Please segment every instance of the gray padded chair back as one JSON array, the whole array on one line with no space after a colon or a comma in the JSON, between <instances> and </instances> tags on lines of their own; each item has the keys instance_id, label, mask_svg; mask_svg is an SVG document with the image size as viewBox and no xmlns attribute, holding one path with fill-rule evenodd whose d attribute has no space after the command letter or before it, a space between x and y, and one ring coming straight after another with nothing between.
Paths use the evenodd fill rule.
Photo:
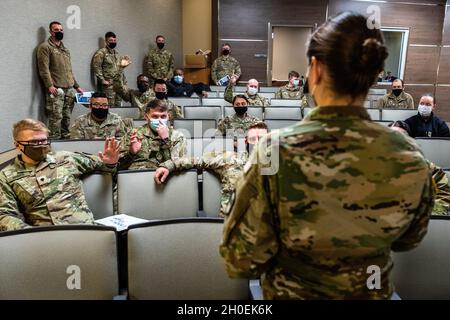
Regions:
<instances>
[{"instance_id":1,"label":"gray padded chair back","mask_svg":"<svg viewBox=\"0 0 450 320\"><path fill-rule=\"evenodd\" d=\"M259 90L262 93L268 92L271 93L275 93L281 88L277 87L260 87Z\"/></svg>"},{"instance_id":2,"label":"gray padded chair back","mask_svg":"<svg viewBox=\"0 0 450 320\"><path fill-rule=\"evenodd\" d=\"M166 183L162 185L158 185L153 181L155 170L131 170L118 172L118 213L149 220L185 217L196 217L199 209L198 184L197 171L185 171L179 174L174 174L170 176Z\"/></svg>"},{"instance_id":3,"label":"gray padded chair back","mask_svg":"<svg viewBox=\"0 0 450 320\"><path fill-rule=\"evenodd\" d=\"M85 196L86 201L96 220L104 218L110 216L114 214L113 203L113 189L112 174L102 174L96 173L85 177L82 181L83 189Z\"/></svg>"},{"instance_id":4,"label":"gray padded chair back","mask_svg":"<svg viewBox=\"0 0 450 320\"><path fill-rule=\"evenodd\" d=\"M229 279L225 269L225 264L218 251L222 236L223 223L222 219L206 218L197 218L195 219L179 219L132 226L128 232L128 268L129 298L134 299L144 299L203 300L211 300L248 299L248 280L242 279Z\"/></svg>"},{"instance_id":5,"label":"gray padded chair back","mask_svg":"<svg viewBox=\"0 0 450 320\"><path fill-rule=\"evenodd\" d=\"M302 119L301 108L299 107L266 107L265 110L265 119L281 119L296 120L300 120Z\"/></svg>"},{"instance_id":6,"label":"gray padded chair back","mask_svg":"<svg viewBox=\"0 0 450 320\"><path fill-rule=\"evenodd\" d=\"M301 100L299 99L292 100L286 99L273 99L269 102L271 102L271 106L287 106L300 107L301 104Z\"/></svg>"},{"instance_id":7,"label":"gray padded chair back","mask_svg":"<svg viewBox=\"0 0 450 320\"><path fill-rule=\"evenodd\" d=\"M179 119L174 121L174 128L178 130L184 134L186 138L195 137L195 138L210 137L215 136L216 132L216 119Z\"/></svg>"},{"instance_id":8,"label":"gray padded chair back","mask_svg":"<svg viewBox=\"0 0 450 320\"><path fill-rule=\"evenodd\" d=\"M66 226L37 227L23 230L0 233L0 255L1 259L0 278L0 299L111 299L118 294L118 267L116 235L115 229L101 226L74 225ZM77 281L77 274L81 275L79 284L82 289L76 289Z\"/></svg>"},{"instance_id":9,"label":"gray padded chair back","mask_svg":"<svg viewBox=\"0 0 450 320\"><path fill-rule=\"evenodd\" d=\"M217 120L221 118L222 118L222 107L217 105L213 106L188 106L184 107L184 115L185 119L213 119Z\"/></svg>"},{"instance_id":10,"label":"gray padded chair back","mask_svg":"<svg viewBox=\"0 0 450 320\"><path fill-rule=\"evenodd\" d=\"M410 117L415 115L417 114L417 110L407 109L381 109L381 119L379 120L388 121L395 121L399 120L403 121Z\"/></svg>"},{"instance_id":11,"label":"gray padded chair back","mask_svg":"<svg viewBox=\"0 0 450 320\"><path fill-rule=\"evenodd\" d=\"M220 212L221 188L221 184L218 178L213 174L204 170L203 173L203 210L206 214L207 217L218 217Z\"/></svg>"},{"instance_id":12,"label":"gray padded chair back","mask_svg":"<svg viewBox=\"0 0 450 320\"><path fill-rule=\"evenodd\" d=\"M95 155L98 155L98 152L104 150L105 140L53 140L51 146L53 151L64 151L79 152L83 152Z\"/></svg>"},{"instance_id":13,"label":"gray padded chair back","mask_svg":"<svg viewBox=\"0 0 450 320\"><path fill-rule=\"evenodd\" d=\"M442 168L450 168L450 139L440 138L419 138L415 139L417 143L421 148L426 158Z\"/></svg>"},{"instance_id":14,"label":"gray padded chair back","mask_svg":"<svg viewBox=\"0 0 450 320\"><path fill-rule=\"evenodd\" d=\"M303 113L303 118L313 109L310 107L305 107L303 110L302 115Z\"/></svg>"},{"instance_id":15,"label":"gray padded chair back","mask_svg":"<svg viewBox=\"0 0 450 320\"><path fill-rule=\"evenodd\" d=\"M137 128L142 126L148 124L148 121L144 119L133 119L133 124L134 128Z\"/></svg>"},{"instance_id":16,"label":"gray padded chair back","mask_svg":"<svg viewBox=\"0 0 450 320\"><path fill-rule=\"evenodd\" d=\"M428 231L421 243L414 249L410 251L398 253L393 253L394 264L393 273L393 279L396 291L401 299L450 299L450 217L446 216L432 216L428 226Z\"/></svg>"},{"instance_id":17,"label":"gray padded chair back","mask_svg":"<svg viewBox=\"0 0 450 320\"><path fill-rule=\"evenodd\" d=\"M255 117L262 120L263 118L263 108L261 107L253 107L249 106L247 112L247 114ZM229 116L231 116L235 114L233 107L224 107L224 117Z\"/></svg>"},{"instance_id":18,"label":"gray padded chair back","mask_svg":"<svg viewBox=\"0 0 450 320\"><path fill-rule=\"evenodd\" d=\"M205 152L219 152L224 150L234 152L234 142L232 138L224 138L220 137L210 138L207 137L203 138L196 138L186 139L187 143L187 152L186 157L202 157Z\"/></svg>"},{"instance_id":19,"label":"gray padded chair back","mask_svg":"<svg viewBox=\"0 0 450 320\"><path fill-rule=\"evenodd\" d=\"M17 155L18 154L17 149L13 149L0 153L0 169L6 165L6 163L15 158Z\"/></svg>"},{"instance_id":20,"label":"gray padded chair back","mask_svg":"<svg viewBox=\"0 0 450 320\"><path fill-rule=\"evenodd\" d=\"M264 121L268 127L269 131L270 131L287 127L295 124L299 122L298 120L294 120L278 119L269 119Z\"/></svg>"},{"instance_id":21,"label":"gray padded chair back","mask_svg":"<svg viewBox=\"0 0 450 320\"><path fill-rule=\"evenodd\" d=\"M185 97L181 97L177 98L173 97L171 97L167 99L171 101L175 104L175 105L183 107L186 106L193 106L200 105L200 99L191 97L192 98Z\"/></svg>"},{"instance_id":22,"label":"gray padded chair back","mask_svg":"<svg viewBox=\"0 0 450 320\"><path fill-rule=\"evenodd\" d=\"M75 103L74 107L70 116L70 123L73 124L76 119L81 116L90 112L90 109L87 107L86 106Z\"/></svg>"},{"instance_id":23,"label":"gray padded chair back","mask_svg":"<svg viewBox=\"0 0 450 320\"><path fill-rule=\"evenodd\" d=\"M226 101L222 98L203 98L202 101L202 105L205 106L231 106L232 104Z\"/></svg>"},{"instance_id":24,"label":"gray padded chair back","mask_svg":"<svg viewBox=\"0 0 450 320\"><path fill-rule=\"evenodd\" d=\"M122 119L125 118L139 119L140 117L140 109L136 107L133 107L129 106L127 107L113 107L109 109L111 113L114 113L120 116Z\"/></svg>"},{"instance_id":25,"label":"gray padded chair back","mask_svg":"<svg viewBox=\"0 0 450 320\"><path fill-rule=\"evenodd\" d=\"M380 109L376 109L372 108L373 109L366 109L366 110L368 113L371 119L371 120L375 121L379 121L381 116L380 115Z\"/></svg>"}]
</instances>

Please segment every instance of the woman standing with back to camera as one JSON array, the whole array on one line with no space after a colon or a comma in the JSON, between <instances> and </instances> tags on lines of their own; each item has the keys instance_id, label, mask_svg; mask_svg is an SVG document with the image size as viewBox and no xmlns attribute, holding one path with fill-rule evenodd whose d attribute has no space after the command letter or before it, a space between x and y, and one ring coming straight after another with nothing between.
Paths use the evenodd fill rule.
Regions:
<instances>
[{"instance_id":1,"label":"woman standing with back to camera","mask_svg":"<svg viewBox=\"0 0 450 320\"><path fill-rule=\"evenodd\" d=\"M383 67L387 54L381 30L367 28L366 18L358 14L345 12L330 19L313 33L308 44L307 54L309 61L308 83L310 92L317 106L300 123L271 134L261 141L246 166L225 222L221 253L226 262L228 274L234 277L261 277L264 297L268 299L390 299L394 290L390 275L393 266L390 256L391 250L400 251L412 249L419 243L425 234L434 199L434 193L428 166L418 146L404 135L372 122L362 103ZM260 154L273 156L279 150L279 169L272 175L261 175L262 164L254 164ZM368 278L379 270L380 285Z\"/></svg>"}]
</instances>

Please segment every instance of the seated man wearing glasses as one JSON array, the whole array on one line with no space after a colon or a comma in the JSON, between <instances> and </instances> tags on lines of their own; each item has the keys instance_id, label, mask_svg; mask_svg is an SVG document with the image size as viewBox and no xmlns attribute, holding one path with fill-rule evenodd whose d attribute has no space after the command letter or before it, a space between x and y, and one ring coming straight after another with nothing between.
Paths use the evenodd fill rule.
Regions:
<instances>
[{"instance_id":1,"label":"seated man wearing glasses","mask_svg":"<svg viewBox=\"0 0 450 320\"><path fill-rule=\"evenodd\" d=\"M70 139L90 139L112 137L120 138L126 134L129 128L119 115L109 112L109 108L110 108L106 94L101 92L94 92L90 101L90 112L77 118L70 129Z\"/></svg>"},{"instance_id":2,"label":"seated man wearing glasses","mask_svg":"<svg viewBox=\"0 0 450 320\"><path fill-rule=\"evenodd\" d=\"M119 155L118 146L114 137L106 139L104 151L99 153L99 157L85 154L68 152L51 152L50 142L48 138L48 129L42 122L31 119L25 119L16 123L13 128L13 134L14 144L19 154L13 162L0 171L0 231L16 230L34 226L43 226L67 224L94 224L93 215L86 202L82 188L80 177L98 170L111 172L115 170Z\"/></svg>"}]
</instances>

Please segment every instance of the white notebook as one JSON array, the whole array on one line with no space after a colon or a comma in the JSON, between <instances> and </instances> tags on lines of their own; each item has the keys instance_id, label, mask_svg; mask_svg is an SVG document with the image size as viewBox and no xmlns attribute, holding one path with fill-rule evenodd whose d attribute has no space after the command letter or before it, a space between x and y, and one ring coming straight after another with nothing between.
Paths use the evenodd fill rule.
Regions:
<instances>
[{"instance_id":1,"label":"white notebook","mask_svg":"<svg viewBox=\"0 0 450 320\"><path fill-rule=\"evenodd\" d=\"M94 221L102 225L115 227L117 231L120 231L125 230L130 226L135 224L139 224L144 222L148 222L149 220L138 218L124 214L118 214L120 215L115 215Z\"/></svg>"}]
</instances>

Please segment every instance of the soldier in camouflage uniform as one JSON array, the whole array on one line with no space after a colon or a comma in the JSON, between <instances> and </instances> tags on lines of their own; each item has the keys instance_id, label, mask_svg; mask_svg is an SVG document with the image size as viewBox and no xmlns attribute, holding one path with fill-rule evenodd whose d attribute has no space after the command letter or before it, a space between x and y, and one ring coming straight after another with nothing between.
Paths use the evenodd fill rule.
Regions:
<instances>
[{"instance_id":1,"label":"soldier in camouflage uniform","mask_svg":"<svg viewBox=\"0 0 450 320\"><path fill-rule=\"evenodd\" d=\"M237 81L241 75L241 70L239 62L235 58L230 56L231 50L231 46L227 43L222 46L222 52L221 56L216 59L213 63L211 67L211 77L214 83L218 85L218 81L222 78L226 76L230 76L231 80Z\"/></svg>"},{"instance_id":2,"label":"soldier in camouflage uniform","mask_svg":"<svg viewBox=\"0 0 450 320\"><path fill-rule=\"evenodd\" d=\"M244 168L243 178L239 181L224 224L224 233L220 251L225 260L229 275L233 277L262 277L262 288L265 299L389 299L394 292L390 273L393 267L390 252L408 250L416 247L426 233L434 198L434 190L428 165L419 148L412 140L397 132L372 122L363 105L364 97L383 66L387 52L380 29L366 27L366 17L355 13L343 13L327 21L324 26L319 27L311 37L307 52L310 63L309 78L311 92L318 105L298 124L276 131L261 139ZM376 276L380 285L370 279L374 265L379 272ZM327 103L328 97L335 97L337 105ZM365 61L371 56L370 65ZM362 56L353 56L357 51Z\"/></svg>"},{"instance_id":3,"label":"soldier in camouflage uniform","mask_svg":"<svg viewBox=\"0 0 450 320\"><path fill-rule=\"evenodd\" d=\"M70 139L91 139L113 137L120 138L126 135L129 129L130 130L120 116L114 113L109 113L109 106L107 97L105 93L99 93L97 92L92 95L90 102L90 108L91 112L83 115L76 119L70 130Z\"/></svg>"},{"instance_id":4,"label":"soldier in camouflage uniform","mask_svg":"<svg viewBox=\"0 0 450 320\"><path fill-rule=\"evenodd\" d=\"M157 48L152 48L149 52L147 58L147 74L150 78L151 84L157 79L163 79L166 81L173 76L174 66L174 58L171 52L164 48L165 44L165 38L159 34L156 38L156 42Z\"/></svg>"},{"instance_id":5,"label":"soldier in camouflage uniform","mask_svg":"<svg viewBox=\"0 0 450 320\"><path fill-rule=\"evenodd\" d=\"M50 23L50 29L51 37L46 41L39 45L37 52L37 63L40 76L46 89L46 104L45 109L47 114L50 133L50 137L53 139L68 138L69 134L70 116L74 106L74 99L75 95L73 89L80 93L83 92L75 79L72 69L70 54L69 50L65 47L62 41L64 33L62 25L56 21Z\"/></svg>"},{"instance_id":6,"label":"soldier in camouflage uniform","mask_svg":"<svg viewBox=\"0 0 450 320\"><path fill-rule=\"evenodd\" d=\"M302 86L300 84L300 76L298 72L294 71L290 71L288 75L289 83L282 87L277 91L275 95L275 99L288 99L292 100L301 99L301 98L303 94Z\"/></svg>"},{"instance_id":7,"label":"soldier in camouflage uniform","mask_svg":"<svg viewBox=\"0 0 450 320\"><path fill-rule=\"evenodd\" d=\"M408 109L415 109L414 102L412 96L404 91L405 86L403 80L399 79L395 79L392 84L392 92L378 99L377 104L379 109L389 109L393 108Z\"/></svg>"},{"instance_id":8,"label":"soldier in camouflage uniform","mask_svg":"<svg viewBox=\"0 0 450 320\"><path fill-rule=\"evenodd\" d=\"M237 152L225 151L219 151L207 152L201 157L195 157L191 158L185 157L174 160L169 160L163 163L158 169L155 174L155 182L158 184L165 183L167 176L171 173L185 170L189 170L193 168L211 171L217 175L221 183L221 190L220 209L219 216L224 217L225 210L229 205L232 193L234 192L236 183L241 176L243 168L248 159L249 154L248 150L238 150ZM245 140L247 146L254 145L258 142L259 138L267 134L267 125L262 122L251 125Z\"/></svg>"},{"instance_id":9,"label":"soldier in camouflage uniform","mask_svg":"<svg viewBox=\"0 0 450 320\"><path fill-rule=\"evenodd\" d=\"M168 107L169 117L170 121L173 121L175 119L182 119L183 117L181 107L176 105L170 100L167 99L167 93L168 91L166 82L162 79L156 79L153 85L153 90L155 94L155 98L165 102L165 103Z\"/></svg>"},{"instance_id":10,"label":"soldier in camouflage uniform","mask_svg":"<svg viewBox=\"0 0 450 320\"><path fill-rule=\"evenodd\" d=\"M231 116L227 116L219 121L217 129L218 134L223 136L227 136L229 135L233 136L238 135L245 135L247 131L251 125L262 121L262 120L247 114L248 107L248 101L245 95L236 95L232 101L235 112L235 114Z\"/></svg>"},{"instance_id":11,"label":"soldier in camouflage uniform","mask_svg":"<svg viewBox=\"0 0 450 320\"><path fill-rule=\"evenodd\" d=\"M255 79L250 79L247 84L247 91L243 94L247 99L249 106L258 106L263 107L270 106L270 102L267 98L262 96L258 94L259 82ZM232 80L227 86L224 94L224 98L227 102L232 103L233 99L233 87L235 83L235 80Z\"/></svg>"},{"instance_id":12,"label":"soldier in camouflage uniform","mask_svg":"<svg viewBox=\"0 0 450 320\"><path fill-rule=\"evenodd\" d=\"M92 60L92 69L97 81L98 90L107 94L110 106L119 107L121 106L121 98L114 93L113 86L113 79L119 74L123 77L122 81L126 83L125 75L121 71L121 63L122 59L130 59L126 56L122 58L115 49L117 45L116 35L112 32L107 32L105 35L105 42L106 44L104 48L97 50Z\"/></svg>"},{"instance_id":13,"label":"soldier in camouflage uniform","mask_svg":"<svg viewBox=\"0 0 450 320\"><path fill-rule=\"evenodd\" d=\"M167 105L161 100L155 99L148 104L145 118L149 121L149 124L143 125L130 134L121 139L121 151L119 169L130 169L157 168L162 163L168 160L175 160L186 155L186 138L178 131L168 127L168 112Z\"/></svg>"},{"instance_id":14,"label":"soldier in camouflage uniform","mask_svg":"<svg viewBox=\"0 0 450 320\"><path fill-rule=\"evenodd\" d=\"M140 111L140 118L144 119L146 107L149 102L155 98L155 94L150 85L148 77L142 74L137 77L137 84L138 90L131 89L126 86L122 81L121 75L114 78L114 90L125 102L130 102L132 107L138 107Z\"/></svg>"},{"instance_id":15,"label":"soldier in camouflage uniform","mask_svg":"<svg viewBox=\"0 0 450 320\"><path fill-rule=\"evenodd\" d=\"M20 153L11 164L0 171L0 231L16 230L34 226L41 226L67 224L94 224L93 215L86 202L79 177L97 170L111 172L115 170L119 154L115 139L107 139L104 152L98 157L85 154L68 152L50 152L50 145L48 139L48 131L44 124L38 121L30 119L25 119L14 125L13 135L16 147Z\"/></svg>"}]
</instances>

